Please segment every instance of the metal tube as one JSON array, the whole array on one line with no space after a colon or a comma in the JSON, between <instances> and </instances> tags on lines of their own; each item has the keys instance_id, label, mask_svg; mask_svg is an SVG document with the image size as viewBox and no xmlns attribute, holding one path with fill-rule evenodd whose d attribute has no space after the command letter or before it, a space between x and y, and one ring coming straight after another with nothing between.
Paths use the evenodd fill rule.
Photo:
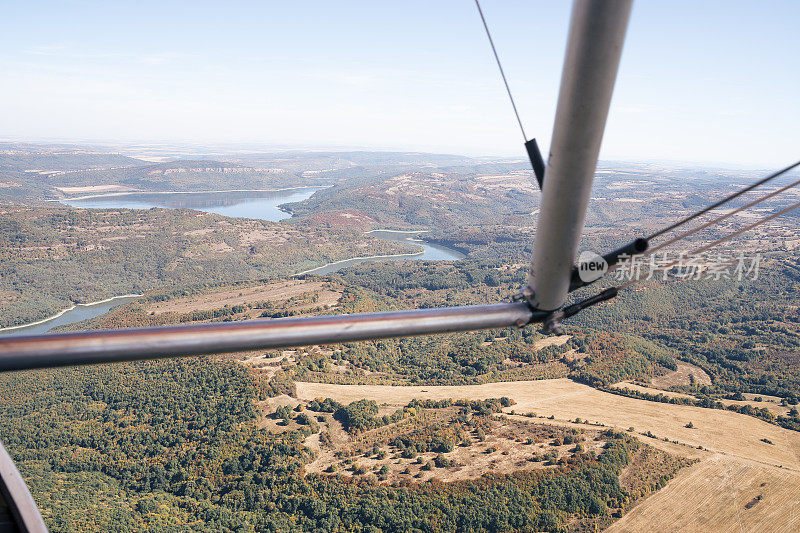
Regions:
<instances>
[{"instance_id":1,"label":"metal tube","mask_svg":"<svg viewBox=\"0 0 800 533\"><path fill-rule=\"evenodd\" d=\"M532 305L537 309L551 311L558 309L563 305L568 292L571 271L584 225L591 188L632 4L632 0L575 0L573 9L548 164L546 169L532 261L527 283L527 292Z\"/></svg>"},{"instance_id":2,"label":"metal tube","mask_svg":"<svg viewBox=\"0 0 800 533\"><path fill-rule=\"evenodd\" d=\"M0 371L127 361L168 357L220 353L257 349L283 348L385 338L497 328L513 326L521 327L529 323L541 321L547 314L533 311L526 302L477 306L453 307L361 314L275 319L146 328L136 328L0 338Z\"/></svg>"},{"instance_id":3,"label":"metal tube","mask_svg":"<svg viewBox=\"0 0 800 533\"><path fill-rule=\"evenodd\" d=\"M47 533L47 528L33 499L24 480L20 474L10 456L0 442L0 495L5 502L11 514L10 518L14 521L12 525L0 515L0 531L13 531L21 533Z\"/></svg>"}]
</instances>

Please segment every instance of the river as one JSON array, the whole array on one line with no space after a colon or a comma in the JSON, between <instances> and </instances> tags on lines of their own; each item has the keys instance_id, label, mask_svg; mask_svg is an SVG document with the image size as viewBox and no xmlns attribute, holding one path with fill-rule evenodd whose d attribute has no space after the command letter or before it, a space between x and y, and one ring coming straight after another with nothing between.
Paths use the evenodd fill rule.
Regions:
<instances>
[{"instance_id":1,"label":"river","mask_svg":"<svg viewBox=\"0 0 800 533\"><path fill-rule=\"evenodd\" d=\"M0 329L0 335L10 336L23 335L33 335L45 333L53 328L82 321L100 316L117 306L125 304L136 299L139 295L126 295L112 298L98 302L94 302L85 304L78 304L51 317L25 325Z\"/></svg>"},{"instance_id":2,"label":"river","mask_svg":"<svg viewBox=\"0 0 800 533\"><path fill-rule=\"evenodd\" d=\"M368 232L373 236L384 240L408 243L420 247L422 252L411 254L402 254L393 256L361 257L336 262L303 272L321 275L332 273L354 265L373 262L405 260L423 260L427 261L442 260L459 260L465 256L457 251L443 246L430 243L418 238L420 234L425 232L415 231L375 230Z\"/></svg>"},{"instance_id":3,"label":"river","mask_svg":"<svg viewBox=\"0 0 800 533\"><path fill-rule=\"evenodd\" d=\"M68 205L79 208L102 209L116 208L147 209L158 207L175 209L180 208L192 209L237 218L248 218L277 221L292 217L289 213L279 208L283 204L301 201L310 198L319 188L298 188L275 191L253 191L178 193L144 193L97 195L93 197L61 201ZM423 231L374 230L368 233L378 238L391 241L405 242L420 247L420 253L378 257L358 257L329 264L304 272L322 275L332 273L354 265L372 262L406 260L458 260L465 256L459 252L446 247L427 242L419 238ZM58 326L69 324L100 316L115 307L132 301L136 296L123 296L101 302L77 305L45 320L13 328L0 329L0 335L42 334Z\"/></svg>"},{"instance_id":4,"label":"river","mask_svg":"<svg viewBox=\"0 0 800 533\"><path fill-rule=\"evenodd\" d=\"M91 198L62 201L72 207L102 209L114 208L147 209L155 207L192 209L219 214L230 217L259 219L276 222L291 217L291 214L281 209L280 205L309 199L320 188L299 188L276 191L241 191L229 192L175 193L146 193L99 195ZM326 265L308 271L305 273L328 274L357 264L390 260L458 260L465 256L456 250L426 242L418 237L426 232L416 231L375 230L368 233L384 240L410 243L420 247L422 253L379 257L358 257Z\"/></svg>"}]
</instances>

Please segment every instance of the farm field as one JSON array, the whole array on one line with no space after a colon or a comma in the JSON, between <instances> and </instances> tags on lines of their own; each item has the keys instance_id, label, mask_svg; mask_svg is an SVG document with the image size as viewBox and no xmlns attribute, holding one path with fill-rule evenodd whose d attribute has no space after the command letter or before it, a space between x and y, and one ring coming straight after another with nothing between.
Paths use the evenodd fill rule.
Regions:
<instances>
[{"instance_id":1,"label":"farm field","mask_svg":"<svg viewBox=\"0 0 800 533\"><path fill-rule=\"evenodd\" d=\"M633 508L628 515L613 526L613 531L642 531L649 530L668 531L796 531L798 527L798 505L800 501L800 434L767 423L753 417L726 411L651 402L609 394L566 379L497 383L472 386L419 386L409 387L336 385L315 383L297 383L297 395L302 399L330 397L344 403L366 398L391 407L403 405L415 398L445 399L450 398L480 399L507 396L517 403L503 411L520 413L536 412L536 422L589 428L597 426L569 423L576 418L622 429L633 428L643 441L675 454L701 459L698 464L683 470L662 490ZM699 508L685 506L687 498L697 499ZM655 438L641 437L649 431ZM663 438L680 444L663 442ZM691 421L693 428L685 427Z\"/></svg>"},{"instance_id":2,"label":"farm field","mask_svg":"<svg viewBox=\"0 0 800 533\"><path fill-rule=\"evenodd\" d=\"M683 470L661 490L630 511L627 515L606 530L613 533L648 531L704 531L727 532L753 531L792 532L800 530L800 474L795 471L774 468L717 454Z\"/></svg>"}]
</instances>

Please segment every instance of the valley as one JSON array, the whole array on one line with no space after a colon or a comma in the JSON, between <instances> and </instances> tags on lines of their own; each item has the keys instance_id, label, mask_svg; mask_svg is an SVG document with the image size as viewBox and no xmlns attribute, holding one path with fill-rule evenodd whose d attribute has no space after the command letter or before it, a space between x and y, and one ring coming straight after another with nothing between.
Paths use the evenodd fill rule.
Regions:
<instances>
[{"instance_id":1,"label":"valley","mask_svg":"<svg viewBox=\"0 0 800 533\"><path fill-rule=\"evenodd\" d=\"M664 281L657 278L569 320L565 336L545 336L534 327L230 354L204 358L15 373L0 376L0 438L12 453L53 531L105 530L113 523L140 530L217 528L292 531L451 530L641 531L796 530L800 471L800 373L798 369L800 265L792 239L798 219L786 215L724 249L763 254L757 279ZM11 326L44 319L69 306L134 293L99 313L40 325L59 331L265 319L507 301L524 283L539 197L523 161L481 161L431 154L329 153L256 154L187 160L160 156L157 162L103 153L30 153L7 156L2 176L17 185L0 189L0 324ZM603 251L665 224L756 175L615 162L598 169L583 247ZM740 228L747 219L735 217L692 238L690 246ZM91 491L90 511L76 494Z\"/></svg>"}]
</instances>

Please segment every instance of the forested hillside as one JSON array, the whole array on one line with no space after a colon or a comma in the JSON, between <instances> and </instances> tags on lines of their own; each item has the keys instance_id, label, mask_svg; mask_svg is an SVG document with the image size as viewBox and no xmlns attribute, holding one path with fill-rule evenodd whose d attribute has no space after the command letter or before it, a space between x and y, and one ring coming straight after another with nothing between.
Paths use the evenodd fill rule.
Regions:
<instances>
[{"instance_id":1,"label":"forested hillside","mask_svg":"<svg viewBox=\"0 0 800 533\"><path fill-rule=\"evenodd\" d=\"M606 448L598 457L581 454L553 469L493 475L465 482L380 485L371 480L329 475L302 476L302 468L313 456L301 443L307 434L301 429L278 434L256 428L254 402L261 394L246 370L237 364L196 359L29 372L0 376L0 388L5 399L0 408L0 431L53 531L180 531L299 531L326 530L373 531L558 530L576 518L590 524L608 522L610 508L625 507L633 496L620 486L618 476L640 445L629 437L609 432Z\"/></svg>"},{"instance_id":2,"label":"forested hillside","mask_svg":"<svg viewBox=\"0 0 800 533\"><path fill-rule=\"evenodd\" d=\"M77 302L95 301L117 295L142 292L156 288L189 285L200 282L269 278L297 272L349 257L415 251L401 243L383 241L352 229L321 228L310 224L286 224L255 220L233 219L197 211L160 209L142 210L87 210L62 207L0 207L0 326L20 324L46 317Z\"/></svg>"}]
</instances>

